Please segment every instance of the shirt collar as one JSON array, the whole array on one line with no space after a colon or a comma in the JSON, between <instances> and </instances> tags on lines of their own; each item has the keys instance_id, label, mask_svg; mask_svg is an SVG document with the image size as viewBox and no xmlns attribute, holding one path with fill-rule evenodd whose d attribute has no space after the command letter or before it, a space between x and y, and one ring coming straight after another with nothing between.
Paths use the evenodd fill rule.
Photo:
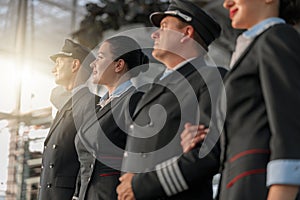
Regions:
<instances>
[{"instance_id":1,"label":"shirt collar","mask_svg":"<svg viewBox=\"0 0 300 200\"><path fill-rule=\"evenodd\" d=\"M118 86L117 87L112 93L110 96L108 92L100 99L100 102L103 101L107 100L109 98L114 98L119 97L130 88L134 85L132 84L131 80L128 80L122 83Z\"/></svg>"},{"instance_id":2,"label":"shirt collar","mask_svg":"<svg viewBox=\"0 0 300 200\"><path fill-rule=\"evenodd\" d=\"M273 17L266 19L257 24L243 33L243 36L247 39L253 39L259 35L264 31L270 27L274 25L279 24L285 23L285 20L282 19L277 17Z\"/></svg>"},{"instance_id":3,"label":"shirt collar","mask_svg":"<svg viewBox=\"0 0 300 200\"><path fill-rule=\"evenodd\" d=\"M196 58L197 57L191 57L193 58L188 58L190 59L185 60L182 62L178 64L173 68L172 69L166 68L163 74L160 79L161 80L168 76L168 75L184 66L185 64Z\"/></svg>"}]
</instances>

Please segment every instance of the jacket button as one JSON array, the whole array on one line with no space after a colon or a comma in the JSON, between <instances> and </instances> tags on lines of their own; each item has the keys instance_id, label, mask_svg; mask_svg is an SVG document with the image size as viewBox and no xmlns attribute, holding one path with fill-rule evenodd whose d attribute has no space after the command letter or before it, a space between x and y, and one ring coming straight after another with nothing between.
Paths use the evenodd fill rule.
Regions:
<instances>
[{"instance_id":1,"label":"jacket button","mask_svg":"<svg viewBox=\"0 0 300 200\"><path fill-rule=\"evenodd\" d=\"M42 165L41 168L42 169L45 167Z\"/></svg>"},{"instance_id":2,"label":"jacket button","mask_svg":"<svg viewBox=\"0 0 300 200\"><path fill-rule=\"evenodd\" d=\"M50 168L54 168L54 164L50 164L49 166Z\"/></svg>"},{"instance_id":3,"label":"jacket button","mask_svg":"<svg viewBox=\"0 0 300 200\"><path fill-rule=\"evenodd\" d=\"M141 157L146 158L148 156L144 153L141 153Z\"/></svg>"},{"instance_id":4,"label":"jacket button","mask_svg":"<svg viewBox=\"0 0 300 200\"><path fill-rule=\"evenodd\" d=\"M48 183L47 186L47 188L51 188L52 187L51 183Z\"/></svg>"},{"instance_id":5,"label":"jacket button","mask_svg":"<svg viewBox=\"0 0 300 200\"><path fill-rule=\"evenodd\" d=\"M90 164L90 168L93 168L93 164Z\"/></svg>"},{"instance_id":6,"label":"jacket button","mask_svg":"<svg viewBox=\"0 0 300 200\"><path fill-rule=\"evenodd\" d=\"M52 148L55 149L57 148L57 145L55 144L53 144Z\"/></svg>"},{"instance_id":7,"label":"jacket button","mask_svg":"<svg viewBox=\"0 0 300 200\"><path fill-rule=\"evenodd\" d=\"M48 148L46 147L48 146L44 146L44 149Z\"/></svg>"}]
</instances>

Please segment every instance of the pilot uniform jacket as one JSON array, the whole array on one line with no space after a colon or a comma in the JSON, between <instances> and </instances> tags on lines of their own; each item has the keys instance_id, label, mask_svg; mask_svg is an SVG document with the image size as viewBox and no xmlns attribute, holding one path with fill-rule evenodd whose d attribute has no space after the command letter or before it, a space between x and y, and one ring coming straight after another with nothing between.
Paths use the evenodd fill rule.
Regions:
<instances>
[{"instance_id":1,"label":"pilot uniform jacket","mask_svg":"<svg viewBox=\"0 0 300 200\"><path fill-rule=\"evenodd\" d=\"M95 95L89 92L89 88L85 87L75 93L72 98L69 99L63 107L57 114L50 128L50 130L44 142L44 150L42 158L42 167L40 182L39 200L54 200L71 199L75 189L76 180L79 168L79 163L74 143L74 139L78 128L83 120L84 114L91 104L92 102L95 106Z\"/></svg>"},{"instance_id":2,"label":"pilot uniform jacket","mask_svg":"<svg viewBox=\"0 0 300 200\"><path fill-rule=\"evenodd\" d=\"M170 177L179 170L162 172L159 180L157 167L163 162L173 158L182 154L182 148L180 144L180 135L184 128L184 124L188 122L195 124L201 123L208 126L213 111L212 106L216 101L219 91L219 87L222 82L222 76L226 73L226 69L208 66L203 59L199 57L188 62L181 67L164 78L153 84L149 91L144 94L137 106L132 118L133 122L130 126L123 162L122 170L136 173L132 181L132 186L136 199L157 199L161 198L172 199L212 199L212 177L218 171L219 159L219 151L214 151L213 160L210 168L206 169L206 174L202 178L200 183L195 184L191 184L187 186L180 172L176 174L177 178ZM169 192L167 186L169 180L177 179L181 179L173 185L179 184L183 185ZM193 159L196 163L198 156L192 156L186 159ZM173 167L177 169L181 164L176 163ZM164 175L166 179L162 180ZM185 163L184 159L181 160ZM148 185L146 188L145 183Z\"/></svg>"},{"instance_id":3,"label":"pilot uniform jacket","mask_svg":"<svg viewBox=\"0 0 300 200\"><path fill-rule=\"evenodd\" d=\"M232 70L225 76L225 85L227 100L227 104L223 102L225 98L224 96L221 101L223 105L227 105L227 110L222 107L220 114L226 115L226 119L224 129L224 133L221 138L221 145L222 153L221 160L222 166L221 187L219 193L219 200L262 200L267 199L268 189L266 185L267 165L270 161L286 159L300 159L300 147L299 143L300 139L300 125L299 121L300 117L300 83L299 79L300 75L300 39L299 35L293 27L285 24L278 24L269 28L259 35L254 40L237 60L233 66Z\"/></svg>"},{"instance_id":4,"label":"pilot uniform jacket","mask_svg":"<svg viewBox=\"0 0 300 200\"><path fill-rule=\"evenodd\" d=\"M80 129L75 139L75 144L80 163L80 170L78 176L77 184L74 199L87 200L110 200L117 199L116 188L119 183L120 171L122 159L125 147L126 139L127 135L124 131L125 123L124 118L125 112L132 113L137 102L142 93L136 92L134 87L131 87L120 96L115 98L103 107L95 114L89 117L89 119Z\"/></svg>"}]
</instances>

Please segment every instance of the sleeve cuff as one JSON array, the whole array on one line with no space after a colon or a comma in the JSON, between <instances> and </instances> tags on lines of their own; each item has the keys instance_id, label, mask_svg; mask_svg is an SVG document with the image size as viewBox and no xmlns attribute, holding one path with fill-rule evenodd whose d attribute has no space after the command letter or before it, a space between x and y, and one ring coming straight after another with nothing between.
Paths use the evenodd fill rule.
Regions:
<instances>
[{"instance_id":1,"label":"sleeve cuff","mask_svg":"<svg viewBox=\"0 0 300 200\"><path fill-rule=\"evenodd\" d=\"M300 160L285 159L283 160L274 160L268 163L267 170L267 185L268 187L275 184L297 185L300 185Z\"/></svg>"},{"instance_id":2,"label":"sleeve cuff","mask_svg":"<svg viewBox=\"0 0 300 200\"><path fill-rule=\"evenodd\" d=\"M156 167L156 171L158 179L159 179L160 183L164 190L167 195L167 196L171 196L188 189L188 186L182 174L177 162L178 157L175 157L162 163L157 165Z\"/></svg>"}]
</instances>

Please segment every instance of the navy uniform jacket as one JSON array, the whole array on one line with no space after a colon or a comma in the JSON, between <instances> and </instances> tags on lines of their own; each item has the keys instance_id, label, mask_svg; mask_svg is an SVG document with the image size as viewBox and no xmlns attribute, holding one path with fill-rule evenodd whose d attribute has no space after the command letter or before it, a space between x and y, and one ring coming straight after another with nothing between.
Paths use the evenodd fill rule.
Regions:
<instances>
[{"instance_id":1,"label":"navy uniform jacket","mask_svg":"<svg viewBox=\"0 0 300 200\"><path fill-rule=\"evenodd\" d=\"M194 124L202 123L208 125L211 117L212 107L212 101L216 101L218 93L218 87L226 70L208 66L205 63L200 57L187 63L176 71L154 84L150 89L142 98L138 104L133 116L133 121L130 127L123 163L123 170L137 173L134 177L132 183L133 189L136 199L157 199L163 197L174 199L212 199L212 177L218 171L219 163L219 150L213 151L212 159L207 159L209 166L201 180L201 183L195 184L190 184L183 181L181 170L176 170L186 163L187 159L191 159L196 162L198 156L192 155L185 155L179 161L172 161L170 172L166 169L161 170L161 164L166 161L182 154L182 149L180 143L180 135L184 128L184 124L187 122ZM194 153L199 154L195 151Z\"/></svg>"},{"instance_id":2,"label":"navy uniform jacket","mask_svg":"<svg viewBox=\"0 0 300 200\"><path fill-rule=\"evenodd\" d=\"M74 95L57 114L50 128L50 130L44 142L44 150L42 158L42 169L40 181L40 185L39 200L50 200L71 199L74 193L76 180L79 168L79 163L74 143L74 139L77 132L77 128L83 120L84 114L91 104L95 105L95 95L89 92L89 88L83 88L74 94Z\"/></svg>"},{"instance_id":3,"label":"navy uniform jacket","mask_svg":"<svg viewBox=\"0 0 300 200\"><path fill-rule=\"evenodd\" d=\"M141 95L139 92L135 92L135 88L131 87L119 97L115 98L96 113L92 113L86 123L80 128L75 140L75 144L80 163L80 168L76 191L74 196L81 200L87 199L92 200L96 199L101 200L110 200L117 199L116 188L119 183L120 169L127 136L125 132L125 121L124 117L126 112L132 113Z\"/></svg>"},{"instance_id":4,"label":"navy uniform jacket","mask_svg":"<svg viewBox=\"0 0 300 200\"><path fill-rule=\"evenodd\" d=\"M300 159L300 145L299 147L300 136L299 132L300 128L300 83L299 79L300 75L300 39L299 34L291 26L284 24L278 24L268 29L258 36L254 40L237 61L230 72L225 77L225 84L227 99L227 110L222 110L221 114L226 114L226 119L223 137L221 138L222 156L222 167L223 169L219 199L224 200L248 200L253 199L262 200L267 198L268 190L266 185L267 165L271 160L290 159Z\"/></svg>"}]
</instances>

